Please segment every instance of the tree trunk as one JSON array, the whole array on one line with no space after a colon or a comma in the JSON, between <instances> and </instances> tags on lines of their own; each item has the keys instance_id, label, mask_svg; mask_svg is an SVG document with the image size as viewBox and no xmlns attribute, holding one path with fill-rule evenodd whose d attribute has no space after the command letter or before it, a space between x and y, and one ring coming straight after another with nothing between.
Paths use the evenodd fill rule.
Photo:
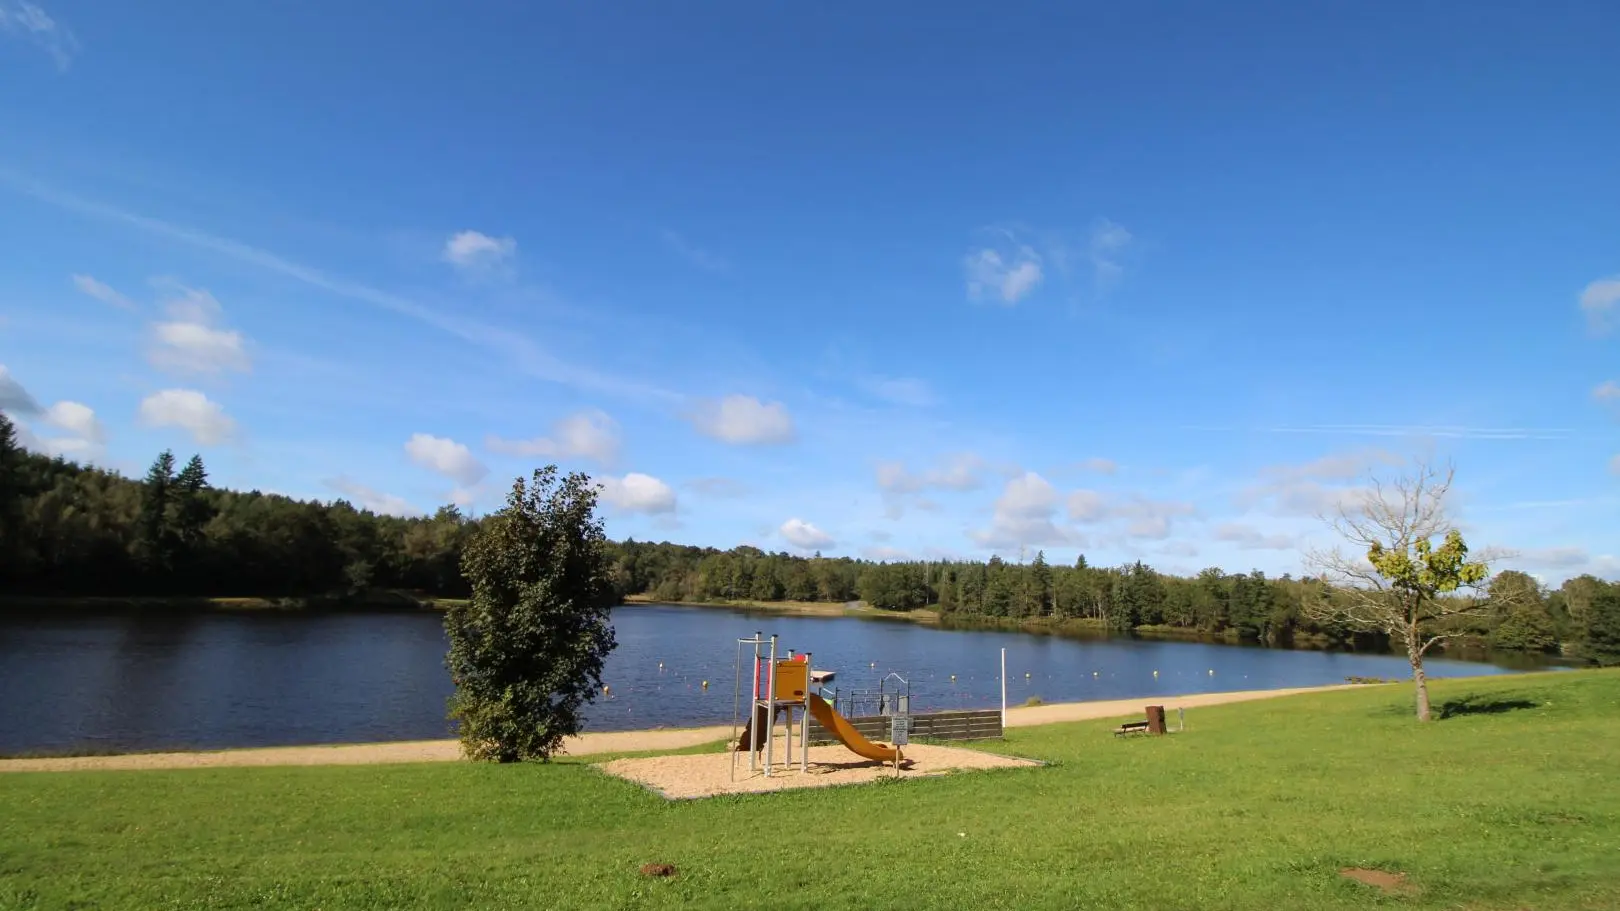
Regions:
<instances>
[{"instance_id":1,"label":"tree trunk","mask_svg":"<svg viewBox=\"0 0 1620 911\"><path fill-rule=\"evenodd\" d=\"M1423 666L1423 657L1414 644L1409 647L1409 659L1413 672L1416 690L1416 713L1418 722L1426 722L1431 720L1431 710L1426 678Z\"/></svg>"}]
</instances>

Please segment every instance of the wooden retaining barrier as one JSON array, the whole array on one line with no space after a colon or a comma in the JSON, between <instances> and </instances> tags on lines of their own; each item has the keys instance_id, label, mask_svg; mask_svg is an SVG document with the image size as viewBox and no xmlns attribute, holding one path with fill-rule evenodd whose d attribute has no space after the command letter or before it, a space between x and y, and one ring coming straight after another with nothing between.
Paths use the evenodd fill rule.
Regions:
<instances>
[{"instance_id":1,"label":"wooden retaining barrier","mask_svg":"<svg viewBox=\"0 0 1620 911\"><path fill-rule=\"evenodd\" d=\"M1004 735L1000 709L945 711L910 715L910 740L960 741L965 740L998 739ZM891 735L891 717L886 715L852 717L846 719L861 735L872 741L888 742ZM809 732L809 744L820 746L838 741L812 717Z\"/></svg>"}]
</instances>

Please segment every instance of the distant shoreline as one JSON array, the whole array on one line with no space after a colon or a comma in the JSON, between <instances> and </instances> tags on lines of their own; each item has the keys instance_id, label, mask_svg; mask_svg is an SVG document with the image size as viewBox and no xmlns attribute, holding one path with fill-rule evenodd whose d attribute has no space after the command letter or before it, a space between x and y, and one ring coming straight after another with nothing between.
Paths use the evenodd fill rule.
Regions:
<instances>
[{"instance_id":1,"label":"distant shoreline","mask_svg":"<svg viewBox=\"0 0 1620 911\"><path fill-rule=\"evenodd\" d=\"M899 620L929 624L939 623L939 612L932 609L921 609L910 611L886 611L871 607L864 602L770 601L739 599L697 602L660 600L646 593L625 595L623 602L625 606L650 605L700 609L737 609L779 614L832 617L858 617Z\"/></svg>"}]
</instances>

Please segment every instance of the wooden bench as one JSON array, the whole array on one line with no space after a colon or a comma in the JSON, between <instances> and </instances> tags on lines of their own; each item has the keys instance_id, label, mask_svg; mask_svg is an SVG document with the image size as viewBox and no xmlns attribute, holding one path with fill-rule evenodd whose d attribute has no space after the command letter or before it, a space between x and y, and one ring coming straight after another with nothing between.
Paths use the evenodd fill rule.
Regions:
<instances>
[{"instance_id":1,"label":"wooden bench","mask_svg":"<svg viewBox=\"0 0 1620 911\"><path fill-rule=\"evenodd\" d=\"M1140 733L1147 732L1149 728L1149 722L1145 720L1144 721L1128 722L1115 729L1113 733L1117 736L1121 736L1132 733Z\"/></svg>"}]
</instances>

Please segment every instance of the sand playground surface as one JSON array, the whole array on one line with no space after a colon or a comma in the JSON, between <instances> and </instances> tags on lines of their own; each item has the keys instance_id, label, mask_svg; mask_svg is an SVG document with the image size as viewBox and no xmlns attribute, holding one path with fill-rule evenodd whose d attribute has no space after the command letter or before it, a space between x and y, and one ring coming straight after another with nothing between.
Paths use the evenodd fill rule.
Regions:
<instances>
[{"instance_id":1,"label":"sand playground surface","mask_svg":"<svg viewBox=\"0 0 1620 911\"><path fill-rule=\"evenodd\" d=\"M952 772L996 768L1040 766L1036 761L966 749L927 744L914 744L903 747L898 776L894 764L863 759L840 745L817 746L809 749L807 770L801 772L797 760L788 766L779 757L769 778L760 770L750 771L747 753L735 754L735 777L733 781L733 753L724 753L621 759L600 764L595 767L609 774L633 781L668 799L684 799L863 783L882 778L908 779L941 776Z\"/></svg>"}]
</instances>

